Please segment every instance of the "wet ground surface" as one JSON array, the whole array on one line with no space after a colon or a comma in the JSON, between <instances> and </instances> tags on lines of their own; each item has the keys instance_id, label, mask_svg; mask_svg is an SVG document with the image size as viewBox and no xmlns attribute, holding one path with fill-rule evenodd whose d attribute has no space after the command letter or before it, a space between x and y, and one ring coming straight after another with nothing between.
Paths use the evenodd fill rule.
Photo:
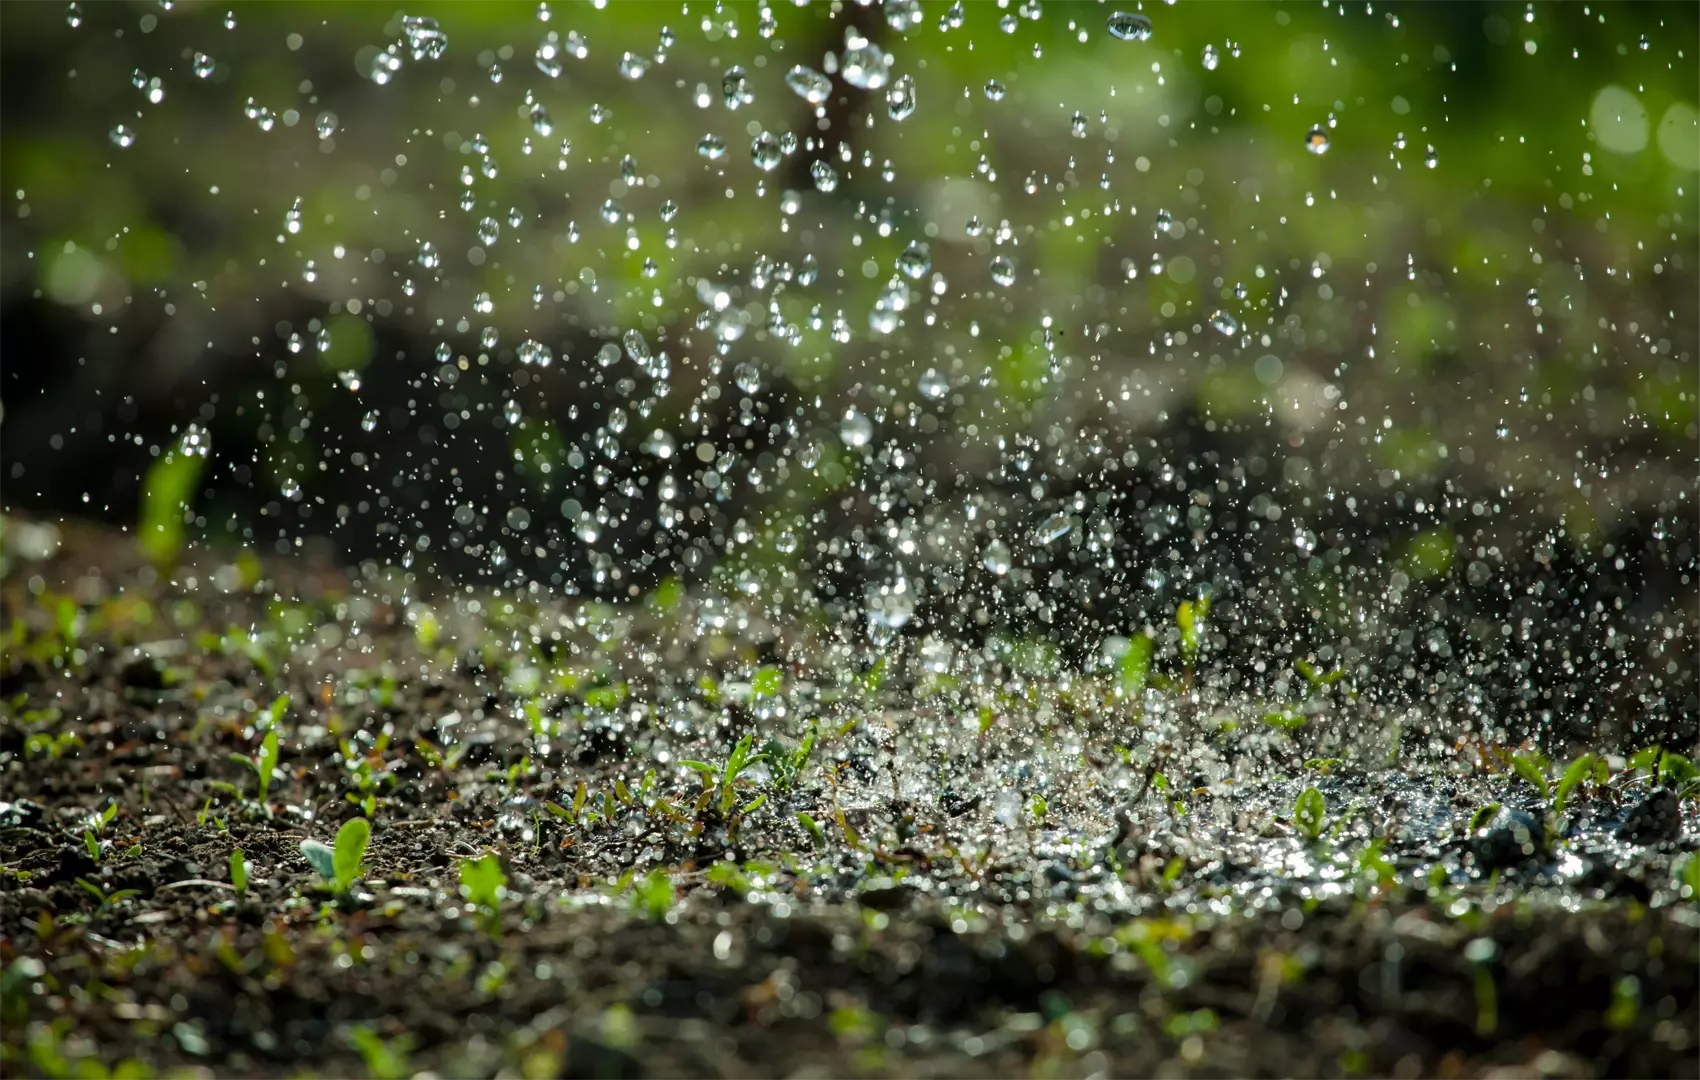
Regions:
<instances>
[{"instance_id":1,"label":"wet ground surface","mask_svg":"<svg viewBox=\"0 0 1700 1080\"><path fill-rule=\"evenodd\" d=\"M1015 663L995 674L908 642L876 657L725 599L659 594L620 608L428 594L374 572L350 578L307 557L268 565L206 556L163 578L140 564L122 537L9 522L6 529L4 717L0 724L0 962L7 1075L151 1075L1019 1075L1693 1075L1698 1065L1700 918L1683 882L1699 874L1700 810L1684 758L1633 756L1641 747L1522 748L1448 743L1419 732L1422 718L1373 715L1322 678L1299 711L1196 694L1190 671L1114 688L1096 676ZM342 889L328 884L301 850L361 816L372 824L364 864ZM463 867L490 854L501 868L498 898L463 893ZM279 759L262 800L255 766L273 730ZM249 872L239 895L230 868L238 848Z\"/></svg>"}]
</instances>

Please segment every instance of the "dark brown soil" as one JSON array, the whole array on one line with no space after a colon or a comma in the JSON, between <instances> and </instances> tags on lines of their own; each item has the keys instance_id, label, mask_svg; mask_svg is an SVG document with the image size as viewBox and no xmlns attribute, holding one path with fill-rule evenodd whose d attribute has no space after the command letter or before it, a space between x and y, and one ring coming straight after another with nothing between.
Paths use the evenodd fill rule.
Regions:
<instances>
[{"instance_id":1,"label":"dark brown soil","mask_svg":"<svg viewBox=\"0 0 1700 1080\"><path fill-rule=\"evenodd\" d=\"M1378 826L1395 873L1333 885L1257 875L1159 799L1074 791L1050 809L1083 835L1102 823L1104 859L1057 854L1034 829L999 826L973 782L920 797L898 787L892 734L925 707L888 699L875 710L824 694L784 715L693 689L698 674L772 662L791 680L812 643L807 632L752 624L723 633L681 631L664 611L601 634L582 608L443 614L436 630L410 620L399 582L351 581L308 558L248 571L212 558L156 581L119 536L65 529L54 554L18 550L16 522L8 530L0 763L0 980L6 1076L283 1075L597 1076L1098 1075L1694 1076L1700 1069L1700 916L1674 883L1673 867L1696 846L1692 803L1656 820L1628 795L1618 801L1643 832L1587 848L1598 872L1560 880L1524 862ZM725 816L678 758L722 762L743 733L797 739L803 711L821 718L822 745L794 786L750 783ZM330 892L300 853L303 839L330 840L370 792L372 837L362 881L348 896ZM487 851L500 855L508 894L493 920L458 895L460 862ZM252 769L231 756L257 753L265 714L283 693L281 770L262 806ZM572 679L516 692L517 668L541 664ZM228 869L233 848L244 850L252 880L238 899ZM559 640L538 644L535 626L559 626ZM110 804L117 813L95 833L90 818Z\"/></svg>"}]
</instances>

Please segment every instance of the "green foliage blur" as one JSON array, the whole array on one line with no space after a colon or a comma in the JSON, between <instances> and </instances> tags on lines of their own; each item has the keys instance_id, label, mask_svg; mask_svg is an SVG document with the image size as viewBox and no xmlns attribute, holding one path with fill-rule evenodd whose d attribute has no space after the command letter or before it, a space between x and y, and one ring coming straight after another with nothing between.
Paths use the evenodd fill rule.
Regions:
<instances>
[{"instance_id":1,"label":"green foliage blur","mask_svg":"<svg viewBox=\"0 0 1700 1080\"><path fill-rule=\"evenodd\" d=\"M962 26L941 29L946 4L924 4L920 25L897 33L873 6L773 4L769 37L758 4L559 3L544 23L532 3L418 3L404 12L437 19L449 43L442 59L405 59L385 86L373 81L373 57L402 37L401 10L357 3L237 5L233 30L213 4L86 5L76 29L59 3L0 6L0 53L11 73L0 148L8 238L0 258L4 293L45 295L84 329L68 346L85 358L90 386L119 378L188 403L209 377L270 386L281 362L309 407L341 393L336 376L390 362L380 339L469 342L490 325L506 349L529 335L574 348L634 326L673 342L676 386L657 421L665 427L719 371L708 334L687 345L704 287L724 281L749 327L737 354L829 405L865 382L909 386L924 368L992 375L962 390L986 433L1040 431L1054 420L1101 418L1152 431L1186 413L1222 429L1267 422L1312 456L1299 467L1346 487L1461 473L1483 489L1512 487L1585 524L1685 475L1695 439L1696 12L1692 5L1152 4L1153 38L1121 42L1104 31L1107 6L1050 2L1036 20L994 3L966 4ZM852 22L880 43L918 88L915 114L894 122L878 90L814 111L782 81L792 64L820 66ZM867 314L907 242L920 239L950 285L935 305L888 336L868 332ZM786 345L735 287L758 255L798 265L814 253L821 281L778 297L775 313L801 335ZM278 480L325 467L326 447L314 433L261 455ZM750 163L751 137L764 130L825 139L764 174ZM549 32L588 42L552 79L533 60ZM1056 326L1071 376L1060 394L1043 382L1045 320ZM1630 446L1637 463L1579 487L1573 460L1598 462ZM722 75L745 67L754 99L734 111L721 102ZM814 191L802 163L820 156L838 168L836 190ZM998 290L984 272L993 254L1014 254L1017 284ZM1426 574L1443 554L1419 538L1409 557ZM477 208L457 210L463 170L476 181ZM443 256L434 274L414 258L426 240ZM730 148L715 161L696 148L711 133ZM625 53L648 61L641 78L621 74ZM501 225L494 244L474 235L484 216ZM836 311L855 329L848 343L830 333ZM542 423L513 431L515 445L544 437ZM499 174L477 176L483 139ZM1211 327L1218 310L1234 317L1237 335ZM1313 127L1327 132L1326 154L1307 148ZM542 135L526 94L550 116Z\"/></svg>"}]
</instances>

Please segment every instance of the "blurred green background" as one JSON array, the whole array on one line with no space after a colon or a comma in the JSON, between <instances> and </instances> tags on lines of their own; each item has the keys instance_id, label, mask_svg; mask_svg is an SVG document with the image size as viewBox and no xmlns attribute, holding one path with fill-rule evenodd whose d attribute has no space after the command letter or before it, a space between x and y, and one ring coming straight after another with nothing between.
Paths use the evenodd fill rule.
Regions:
<instances>
[{"instance_id":1,"label":"blurred green background","mask_svg":"<svg viewBox=\"0 0 1700 1080\"><path fill-rule=\"evenodd\" d=\"M671 354L670 388L644 427L690 428L689 409L739 361L829 418L850 402L888 414L928 367L950 376L976 431L914 442L927 461L981 471L998 460L997 440L1064 429L1159 438L1181 426L1300 453L1294 471L1337 490L1439 482L1512 495L1587 532L1637 508L1679 509L1693 478L1695 431L1696 10L1692 4L1149 4L1150 40L1116 40L1099 4L964 4L958 26L947 8L810 4L556 3L546 23L532 3L417 4L404 13L436 19L448 43L441 58L412 58L399 10L375 4L279 3L228 5L180 3L1 6L5 450L9 504L76 506L126 519L149 450L198 417L231 464L231 513L340 461L337 436L374 405L389 426L436 347L475 356L481 329L494 328L501 356L529 337L562 354L550 402L624 396L561 373L634 326ZM919 108L894 122L881 89L863 93L839 79L821 115L783 83L786 70L842 49L851 25L889 52L891 76L912 76ZM932 267L893 333L873 333L868 317L909 241L928 243ZM762 131L802 140L772 173L751 164L751 140ZM820 277L758 290L747 279L762 257L799 275L812 253ZM728 109L722 80L734 64L746 69L750 101ZM550 78L535 57L554 32L563 73ZM399 69L377 86L374 59L398 42ZM1000 288L988 270L999 254L1014 260L1016 283ZM817 190L808 167L823 159L837 172L833 191ZM364 399L353 401L336 373L362 372ZM716 161L698 151L705 134L729 147ZM1320 125L1330 148L1308 153L1307 133ZM1240 327L1228 336L1209 325L1220 310Z\"/></svg>"}]
</instances>

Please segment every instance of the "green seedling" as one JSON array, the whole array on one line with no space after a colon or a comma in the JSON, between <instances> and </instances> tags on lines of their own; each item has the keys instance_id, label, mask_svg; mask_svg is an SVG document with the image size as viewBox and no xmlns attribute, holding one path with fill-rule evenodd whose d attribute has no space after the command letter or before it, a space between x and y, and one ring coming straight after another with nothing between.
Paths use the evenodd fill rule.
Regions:
<instances>
[{"instance_id":1,"label":"green seedling","mask_svg":"<svg viewBox=\"0 0 1700 1080\"><path fill-rule=\"evenodd\" d=\"M492 853L477 859L462 859L460 866L460 890L462 897L482 912L487 930L493 935L499 926L500 901L506 896L506 876L501 867L499 857Z\"/></svg>"},{"instance_id":2,"label":"green seedling","mask_svg":"<svg viewBox=\"0 0 1700 1080\"><path fill-rule=\"evenodd\" d=\"M140 895L140 890L131 888L116 890L110 893L105 892L99 885L85 878L78 877L76 883L96 898L99 903L99 910L103 912L124 900Z\"/></svg>"},{"instance_id":3,"label":"green seedling","mask_svg":"<svg viewBox=\"0 0 1700 1080\"><path fill-rule=\"evenodd\" d=\"M248 867L244 851L240 848L235 848L231 853L229 863L231 882L239 900L245 899L249 878Z\"/></svg>"},{"instance_id":4,"label":"green seedling","mask_svg":"<svg viewBox=\"0 0 1700 1080\"><path fill-rule=\"evenodd\" d=\"M1035 824L1042 826L1048 809L1048 804L1043 796L1035 794L1029 799L1029 809Z\"/></svg>"},{"instance_id":5,"label":"green seedling","mask_svg":"<svg viewBox=\"0 0 1700 1080\"><path fill-rule=\"evenodd\" d=\"M1469 823L1469 831L1473 834L1490 826L1502 809L1502 804L1498 802L1493 802L1480 807L1472 816Z\"/></svg>"},{"instance_id":6,"label":"green seedling","mask_svg":"<svg viewBox=\"0 0 1700 1080\"><path fill-rule=\"evenodd\" d=\"M1692 902L1700 899L1700 852L1690 852L1679 861L1673 865L1673 872L1681 897Z\"/></svg>"},{"instance_id":7,"label":"green seedling","mask_svg":"<svg viewBox=\"0 0 1700 1080\"><path fill-rule=\"evenodd\" d=\"M1664 786L1677 791L1679 796L1686 797L1700 792L1700 770L1689 758L1666 751L1655 745L1639 752L1629 759L1628 766L1631 776L1635 778L1645 778L1655 786Z\"/></svg>"},{"instance_id":8,"label":"green seedling","mask_svg":"<svg viewBox=\"0 0 1700 1080\"><path fill-rule=\"evenodd\" d=\"M1602 756L1590 752L1581 754L1566 768L1557 785L1553 797L1553 808L1556 813L1563 813L1571 798L1585 783L1598 787L1603 786L1609 781L1610 771L1609 765Z\"/></svg>"},{"instance_id":9,"label":"green seedling","mask_svg":"<svg viewBox=\"0 0 1700 1080\"><path fill-rule=\"evenodd\" d=\"M1544 757L1536 753L1520 751L1511 756L1511 766L1516 775L1537 792L1543 802L1550 798L1551 786L1547 776L1548 763Z\"/></svg>"},{"instance_id":10,"label":"green seedling","mask_svg":"<svg viewBox=\"0 0 1700 1080\"><path fill-rule=\"evenodd\" d=\"M415 1045L414 1037L406 1034L387 1040L363 1025L354 1025L347 1030L349 1042L361 1054L370 1076L376 1080L402 1080L414 1074L407 1060Z\"/></svg>"},{"instance_id":11,"label":"green seedling","mask_svg":"<svg viewBox=\"0 0 1700 1080\"><path fill-rule=\"evenodd\" d=\"M796 748L789 751L776 739L770 740L764 748L763 755L768 762L773 773L775 786L781 793L792 790L802 774L818 740L818 726L812 721L808 733Z\"/></svg>"},{"instance_id":12,"label":"green seedling","mask_svg":"<svg viewBox=\"0 0 1700 1080\"><path fill-rule=\"evenodd\" d=\"M1118 663L1117 690L1121 696L1137 703L1141 700L1150 678L1150 669L1154 642L1147 633L1137 633L1130 639L1127 650L1120 657Z\"/></svg>"},{"instance_id":13,"label":"green seedling","mask_svg":"<svg viewBox=\"0 0 1700 1080\"><path fill-rule=\"evenodd\" d=\"M83 837L86 850L92 860L98 864L102 857L102 844L93 830L85 830Z\"/></svg>"},{"instance_id":14,"label":"green seedling","mask_svg":"<svg viewBox=\"0 0 1700 1080\"><path fill-rule=\"evenodd\" d=\"M824 833L821 827L811 815L800 812L796 814L796 818L810 836L817 851L824 851L826 844ZM1697 865L1700 865L1700 860L1696 860Z\"/></svg>"},{"instance_id":15,"label":"green seedling","mask_svg":"<svg viewBox=\"0 0 1700 1080\"><path fill-rule=\"evenodd\" d=\"M339 893L348 894L360 877L370 836L370 824L366 819L357 817L349 820L338 830L334 848L315 840L304 840L300 846L303 855L316 872Z\"/></svg>"},{"instance_id":16,"label":"green seedling","mask_svg":"<svg viewBox=\"0 0 1700 1080\"><path fill-rule=\"evenodd\" d=\"M263 739L259 753L252 757L240 754L231 754L231 760L250 768L257 775L257 802L264 808L267 804L270 784L280 758L278 735L275 727L269 727Z\"/></svg>"},{"instance_id":17,"label":"green seedling","mask_svg":"<svg viewBox=\"0 0 1700 1080\"><path fill-rule=\"evenodd\" d=\"M675 892L673 884L665 872L657 870L644 877L633 882L632 908L633 912L654 921L662 920L675 903Z\"/></svg>"},{"instance_id":18,"label":"green seedling","mask_svg":"<svg viewBox=\"0 0 1700 1080\"><path fill-rule=\"evenodd\" d=\"M757 701L767 698L776 698L781 695L783 687L783 672L778 666L769 665L759 668L754 674L751 681L752 699Z\"/></svg>"},{"instance_id":19,"label":"green seedling","mask_svg":"<svg viewBox=\"0 0 1700 1080\"><path fill-rule=\"evenodd\" d=\"M1307 787L1297 798L1294 806L1293 821L1295 826L1303 836L1313 841L1320 837L1326 826L1326 801L1321 792L1315 787Z\"/></svg>"},{"instance_id":20,"label":"green seedling","mask_svg":"<svg viewBox=\"0 0 1700 1080\"><path fill-rule=\"evenodd\" d=\"M1194 601L1183 601L1176 610L1176 621L1180 634L1180 641L1183 660L1189 671L1196 662L1204 641L1204 629L1211 602L1210 595L1205 595Z\"/></svg>"},{"instance_id":21,"label":"green seedling","mask_svg":"<svg viewBox=\"0 0 1700 1080\"><path fill-rule=\"evenodd\" d=\"M718 768L700 761L684 760L679 764L698 772L704 779L706 788L717 792L721 816L726 817L730 815L736 799L735 782L741 773L755 764L766 759L766 754L752 754L753 735L745 735L736 745L724 765Z\"/></svg>"},{"instance_id":22,"label":"green seedling","mask_svg":"<svg viewBox=\"0 0 1700 1080\"><path fill-rule=\"evenodd\" d=\"M138 543L144 556L157 567L166 568L175 563L186 542L186 517L207 462L207 436L195 427L187 431L149 467L143 479L140 520L138 524Z\"/></svg>"}]
</instances>

